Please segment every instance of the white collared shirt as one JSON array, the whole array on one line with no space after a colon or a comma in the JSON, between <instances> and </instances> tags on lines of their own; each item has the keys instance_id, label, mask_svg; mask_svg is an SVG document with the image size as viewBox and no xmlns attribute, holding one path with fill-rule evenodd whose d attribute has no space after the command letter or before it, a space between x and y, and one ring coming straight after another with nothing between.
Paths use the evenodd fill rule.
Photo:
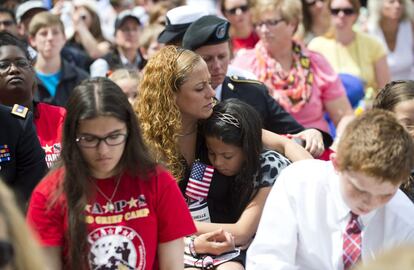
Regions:
<instances>
[{"instance_id":1,"label":"white collared shirt","mask_svg":"<svg viewBox=\"0 0 414 270\"><path fill-rule=\"evenodd\" d=\"M296 269L319 270L343 270L342 253L343 240L342 236L350 217L350 209L343 201L339 185L339 178L331 163L327 161L315 160L306 160L294 163L282 171L267 199L257 233L254 240L247 253L247 270L279 270ZM359 221L362 226L362 260L366 261L374 258L379 251L404 243L414 243L414 204L399 190L393 198L383 207L359 217Z\"/></svg>"}]
</instances>

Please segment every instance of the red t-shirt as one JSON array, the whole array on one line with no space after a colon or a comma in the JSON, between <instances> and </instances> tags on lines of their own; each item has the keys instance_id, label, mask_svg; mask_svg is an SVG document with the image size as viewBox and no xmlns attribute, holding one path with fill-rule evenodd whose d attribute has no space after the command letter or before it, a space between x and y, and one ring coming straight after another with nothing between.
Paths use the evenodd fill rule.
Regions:
<instances>
[{"instance_id":1,"label":"red t-shirt","mask_svg":"<svg viewBox=\"0 0 414 270\"><path fill-rule=\"evenodd\" d=\"M232 49L234 54L236 54L238 50L243 49L250 49L254 48L256 44L259 40L259 38L255 31L252 31L250 35L246 38L233 38L231 39L232 45Z\"/></svg>"},{"instance_id":2,"label":"red t-shirt","mask_svg":"<svg viewBox=\"0 0 414 270\"><path fill-rule=\"evenodd\" d=\"M121 178L118 189L113 199L116 209L112 212L108 212L107 201L98 191L86 207L85 212L88 226L89 262L91 269L121 269L122 265L127 269L158 269L157 248L158 244L171 241L195 233L196 229L187 206L175 180L167 171L157 168L157 175L147 181L132 177L125 173ZM43 246L63 246L63 262L67 269L67 258L68 244L65 239L68 227L68 215L64 195L48 210L49 204L58 185L63 178L64 170L60 168L48 175L35 189L31 197L27 217L29 223L38 235ZM110 178L94 181L108 198L113 194L117 178Z\"/></svg>"},{"instance_id":3,"label":"red t-shirt","mask_svg":"<svg viewBox=\"0 0 414 270\"><path fill-rule=\"evenodd\" d=\"M51 105L44 103L37 103L36 106L34 122L40 143L46 154L45 158L48 166L50 168L60 155L61 147L61 139L65 116L66 116L66 112L65 108Z\"/></svg>"}]
</instances>

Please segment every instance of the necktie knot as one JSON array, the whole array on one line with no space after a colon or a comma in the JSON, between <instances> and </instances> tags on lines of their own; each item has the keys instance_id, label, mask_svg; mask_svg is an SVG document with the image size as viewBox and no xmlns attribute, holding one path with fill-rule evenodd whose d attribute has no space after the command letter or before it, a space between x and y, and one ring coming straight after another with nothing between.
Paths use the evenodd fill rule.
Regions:
<instances>
[{"instance_id":1,"label":"necktie knot","mask_svg":"<svg viewBox=\"0 0 414 270\"><path fill-rule=\"evenodd\" d=\"M351 217L349 222L346 228L346 232L349 234L357 234L361 233L361 230L360 225L358 221L358 215L355 214L351 212Z\"/></svg>"}]
</instances>

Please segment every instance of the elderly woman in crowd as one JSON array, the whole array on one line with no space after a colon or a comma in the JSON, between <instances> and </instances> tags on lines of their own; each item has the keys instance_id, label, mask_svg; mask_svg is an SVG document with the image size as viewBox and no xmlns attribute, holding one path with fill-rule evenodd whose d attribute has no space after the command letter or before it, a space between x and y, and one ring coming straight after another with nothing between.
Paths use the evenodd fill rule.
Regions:
<instances>
[{"instance_id":1,"label":"elderly woman in crowd","mask_svg":"<svg viewBox=\"0 0 414 270\"><path fill-rule=\"evenodd\" d=\"M413 14L414 8L411 0L372 0L368 2L369 14L368 28L370 33L376 36L387 50L387 61L391 76L391 80L414 79L414 63Z\"/></svg>"},{"instance_id":2,"label":"elderly woman in crowd","mask_svg":"<svg viewBox=\"0 0 414 270\"><path fill-rule=\"evenodd\" d=\"M345 123L344 119L349 118L353 113L340 80L322 55L306 50L292 39L301 19L301 4L299 0L257 0L253 15L255 25L261 41L256 44L255 48L237 57L234 61L234 65L240 67L248 69L254 73L259 79L267 85L272 96L300 123L306 127L315 127L328 132L328 124L324 117L326 111L340 132Z\"/></svg>"},{"instance_id":3,"label":"elderly woman in crowd","mask_svg":"<svg viewBox=\"0 0 414 270\"><path fill-rule=\"evenodd\" d=\"M353 27L359 16L360 0L329 0L328 3L332 17L332 22L334 27L334 31L328 35L313 39L309 44L309 49L319 52L324 55L337 73L343 73L352 75L363 81L366 89L370 87L375 90L384 86L389 80L389 75L388 66L386 60L386 53L384 48L375 37L370 36L364 33L354 31Z\"/></svg>"}]
</instances>

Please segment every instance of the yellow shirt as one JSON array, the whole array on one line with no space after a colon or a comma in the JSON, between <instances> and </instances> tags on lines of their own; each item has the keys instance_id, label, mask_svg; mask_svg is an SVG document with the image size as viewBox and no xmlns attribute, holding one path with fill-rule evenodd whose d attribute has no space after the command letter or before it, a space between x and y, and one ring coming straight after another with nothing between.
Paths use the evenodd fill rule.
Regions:
<instances>
[{"instance_id":1,"label":"yellow shirt","mask_svg":"<svg viewBox=\"0 0 414 270\"><path fill-rule=\"evenodd\" d=\"M350 74L361 78L365 84L365 88L372 87L377 90L377 86L375 74L375 64L378 60L386 55L386 51L382 44L373 37L365 33L357 32L355 38L349 45L345 46L336 41L334 37L316 37L309 43L308 48L311 50L321 53L328 61L336 72Z\"/></svg>"}]
</instances>

